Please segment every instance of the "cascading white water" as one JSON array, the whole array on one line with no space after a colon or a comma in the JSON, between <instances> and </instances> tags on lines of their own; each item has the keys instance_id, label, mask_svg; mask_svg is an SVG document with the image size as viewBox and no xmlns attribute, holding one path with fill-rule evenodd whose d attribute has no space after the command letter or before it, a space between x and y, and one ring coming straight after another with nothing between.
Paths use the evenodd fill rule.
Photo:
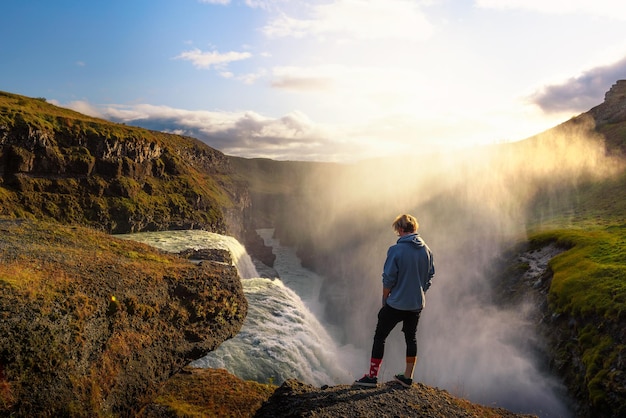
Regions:
<instances>
[{"instance_id":1,"label":"cascading white water","mask_svg":"<svg viewBox=\"0 0 626 418\"><path fill-rule=\"evenodd\" d=\"M296 378L304 382L318 386L352 382L353 376L349 371L353 369L351 361L364 358L363 353L358 353L350 346L338 347L335 341L306 304L316 306L321 278L301 267L293 251L280 247L278 242L272 242L278 252L275 266L282 278L259 278L256 269L244 247L234 238L204 231L186 231L153 232L121 235L117 237L139 241L170 252L179 252L186 249L220 248L230 250L242 280L243 289L249 304L248 314L241 330L237 336L222 343L220 347L205 357L192 363L194 367L223 368L243 379L279 384L289 378ZM263 230L265 240L271 240L271 230Z\"/></svg>"},{"instance_id":2,"label":"cascading white water","mask_svg":"<svg viewBox=\"0 0 626 418\"><path fill-rule=\"evenodd\" d=\"M295 293L278 279L255 278L244 281L244 291L249 303L249 312L243 327L239 334L232 339L224 342L218 349L192 364L197 367L224 368L244 379L266 382L280 383L289 378L295 378L317 386L347 382L351 377L339 362L337 347L327 332Z\"/></svg>"},{"instance_id":3,"label":"cascading white water","mask_svg":"<svg viewBox=\"0 0 626 418\"><path fill-rule=\"evenodd\" d=\"M257 271L252 261L245 248L233 237L200 230L178 230L174 231L165 231L115 235L119 238L128 239L147 244L168 252L172 252L176 253L188 249L219 249L228 250L232 256L233 262L236 267L241 278L249 278L258 277Z\"/></svg>"}]
</instances>

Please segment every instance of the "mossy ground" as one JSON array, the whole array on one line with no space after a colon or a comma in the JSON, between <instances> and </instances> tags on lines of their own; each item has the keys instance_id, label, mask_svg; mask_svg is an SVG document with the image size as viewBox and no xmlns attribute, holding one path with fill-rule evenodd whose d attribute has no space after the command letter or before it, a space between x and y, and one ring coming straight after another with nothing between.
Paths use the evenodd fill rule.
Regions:
<instances>
[{"instance_id":1,"label":"mossy ground","mask_svg":"<svg viewBox=\"0 0 626 418\"><path fill-rule=\"evenodd\" d=\"M0 416L111 416L116 407L127 412L150 400L157 385L190 361L201 357L238 332L247 313L247 305L235 267L219 263L194 264L181 257L164 253L144 244L115 238L98 230L49 222L0 218ZM41 415L44 410L53 411L46 415Z\"/></svg>"},{"instance_id":2,"label":"mossy ground","mask_svg":"<svg viewBox=\"0 0 626 418\"><path fill-rule=\"evenodd\" d=\"M625 384L626 380L622 358L626 358L626 344L623 331L626 327L626 172L606 181L582 185L576 190L567 191L576 199L570 210L556 210L554 216L532 227L529 238L531 245L539 247L551 242L568 249L551 260L550 265L553 275L548 297L551 310L554 314L568 318L568 327L573 330L575 337L572 341L562 343L558 356L567 357L574 353L580 356L584 367L581 375L568 377L576 379L584 390L593 410L603 414L607 408L626 412ZM546 204L539 199L536 207Z\"/></svg>"},{"instance_id":3,"label":"mossy ground","mask_svg":"<svg viewBox=\"0 0 626 418\"><path fill-rule=\"evenodd\" d=\"M156 406L167 409L167 416L178 417L253 417L264 401L270 397L277 386L242 380L222 369L207 369L187 368L181 373L168 380L150 406L140 413L138 418L151 416L149 412Z\"/></svg>"}]
</instances>

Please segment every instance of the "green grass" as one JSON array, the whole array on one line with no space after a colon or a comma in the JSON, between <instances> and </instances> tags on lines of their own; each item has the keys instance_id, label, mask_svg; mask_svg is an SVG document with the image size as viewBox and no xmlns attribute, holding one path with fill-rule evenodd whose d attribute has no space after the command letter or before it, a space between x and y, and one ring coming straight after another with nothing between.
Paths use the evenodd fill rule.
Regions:
<instances>
[{"instance_id":1,"label":"green grass","mask_svg":"<svg viewBox=\"0 0 626 418\"><path fill-rule=\"evenodd\" d=\"M197 369L189 368L185 373L176 375L167 382L154 402L154 404L167 408L169 416L184 417L253 417L257 409L269 398L277 387L273 385L241 380L222 369ZM145 415L140 413L139 418Z\"/></svg>"},{"instance_id":2,"label":"green grass","mask_svg":"<svg viewBox=\"0 0 626 418\"><path fill-rule=\"evenodd\" d=\"M585 389L590 403L597 412L606 409L608 394L620 386L621 377L620 359L626 356L626 346L619 339L619 333L626 325L626 224L609 224L622 218L617 211L615 217L597 218L592 216L566 229L554 229L535 233L530 236L531 245L538 247L550 241L569 249L552 259L550 263L553 275L548 297L552 312L569 319L569 327L575 324L573 331L576 338L564 345L571 347L559 355L570 357L571 350L579 354L584 365L584 376L574 376ZM602 198L597 207L604 211ZM626 405L620 405L621 410L626 410Z\"/></svg>"},{"instance_id":3,"label":"green grass","mask_svg":"<svg viewBox=\"0 0 626 418\"><path fill-rule=\"evenodd\" d=\"M548 296L551 311L564 320L565 339L560 344L557 354L563 364L570 364L567 379L577 380L577 386L584 391L593 411L600 414L607 412L607 408L617 411L626 412L626 400L616 401L614 396L624 390L624 372L621 363L626 354L622 331L626 326L626 170L611 178L601 181L590 181L571 187L558 190L558 194L539 193L530 214L534 222L529 233L530 244L535 248L553 242L567 250L552 259L550 265L553 275ZM626 123L603 128L610 130L612 146L619 148L626 132ZM579 357L585 367L578 369L572 362L572 353Z\"/></svg>"},{"instance_id":4,"label":"green grass","mask_svg":"<svg viewBox=\"0 0 626 418\"><path fill-rule=\"evenodd\" d=\"M591 230L587 229L565 229L548 231L531 236L531 242L556 241L559 245L572 248L551 260L551 265L554 275L550 291L550 300L556 312L579 316L595 315L610 320L618 320L626 317L626 226Z\"/></svg>"}]
</instances>

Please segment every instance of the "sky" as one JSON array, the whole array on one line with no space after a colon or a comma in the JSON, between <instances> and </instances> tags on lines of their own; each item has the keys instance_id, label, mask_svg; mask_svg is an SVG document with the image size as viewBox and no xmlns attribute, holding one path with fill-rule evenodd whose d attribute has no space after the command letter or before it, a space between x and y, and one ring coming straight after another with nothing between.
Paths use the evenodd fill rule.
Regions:
<instances>
[{"instance_id":1,"label":"sky","mask_svg":"<svg viewBox=\"0 0 626 418\"><path fill-rule=\"evenodd\" d=\"M525 139L601 104L607 91L618 79L626 79L626 2L613 0L371 0L2 0L0 19L0 90L45 99L49 102L112 121L196 137L228 155L289 160L351 162L374 157L401 155L427 156L434 153Z\"/></svg>"}]
</instances>

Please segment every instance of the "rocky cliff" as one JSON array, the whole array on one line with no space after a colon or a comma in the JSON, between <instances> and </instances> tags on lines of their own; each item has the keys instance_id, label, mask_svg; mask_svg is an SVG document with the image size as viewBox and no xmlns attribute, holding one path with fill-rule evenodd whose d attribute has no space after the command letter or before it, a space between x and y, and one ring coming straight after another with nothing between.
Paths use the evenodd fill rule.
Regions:
<instances>
[{"instance_id":1,"label":"rocky cliff","mask_svg":"<svg viewBox=\"0 0 626 418\"><path fill-rule=\"evenodd\" d=\"M588 113L593 116L597 126L602 127L608 124L614 124L624 122L626 119L626 80L618 80L605 94L605 98L603 103L591 109ZM623 140L618 142L622 144Z\"/></svg>"},{"instance_id":2,"label":"rocky cliff","mask_svg":"<svg viewBox=\"0 0 626 418\"><path fill-rule=\"evenodd\" d=\"M172 229L202 229L244 237L244 212L250 204L246 188L237 182L229 162L224 154L193 138L162 133L108 122L54 106L41 99L32 99L0 91L0 215L55 220L65 223L81 224L116 233Z\"/></svg>"},{"instance_id":3,"label":"rocky cliff","mask_svg":"<svg viewBox=\"0 0 626 418\"><path fill-rule=\"evenodd\" d=\"M67 416L133 416L156 392L165 381L193 360L202 357L239 332L247 312L247 304L236 269L230 264L206 261L198 266L181 257L162 253L145 245L118 239L92 229L46 222L2 219L0 226L0 416L48 417Z\"/></svg>"}]
</instances>

